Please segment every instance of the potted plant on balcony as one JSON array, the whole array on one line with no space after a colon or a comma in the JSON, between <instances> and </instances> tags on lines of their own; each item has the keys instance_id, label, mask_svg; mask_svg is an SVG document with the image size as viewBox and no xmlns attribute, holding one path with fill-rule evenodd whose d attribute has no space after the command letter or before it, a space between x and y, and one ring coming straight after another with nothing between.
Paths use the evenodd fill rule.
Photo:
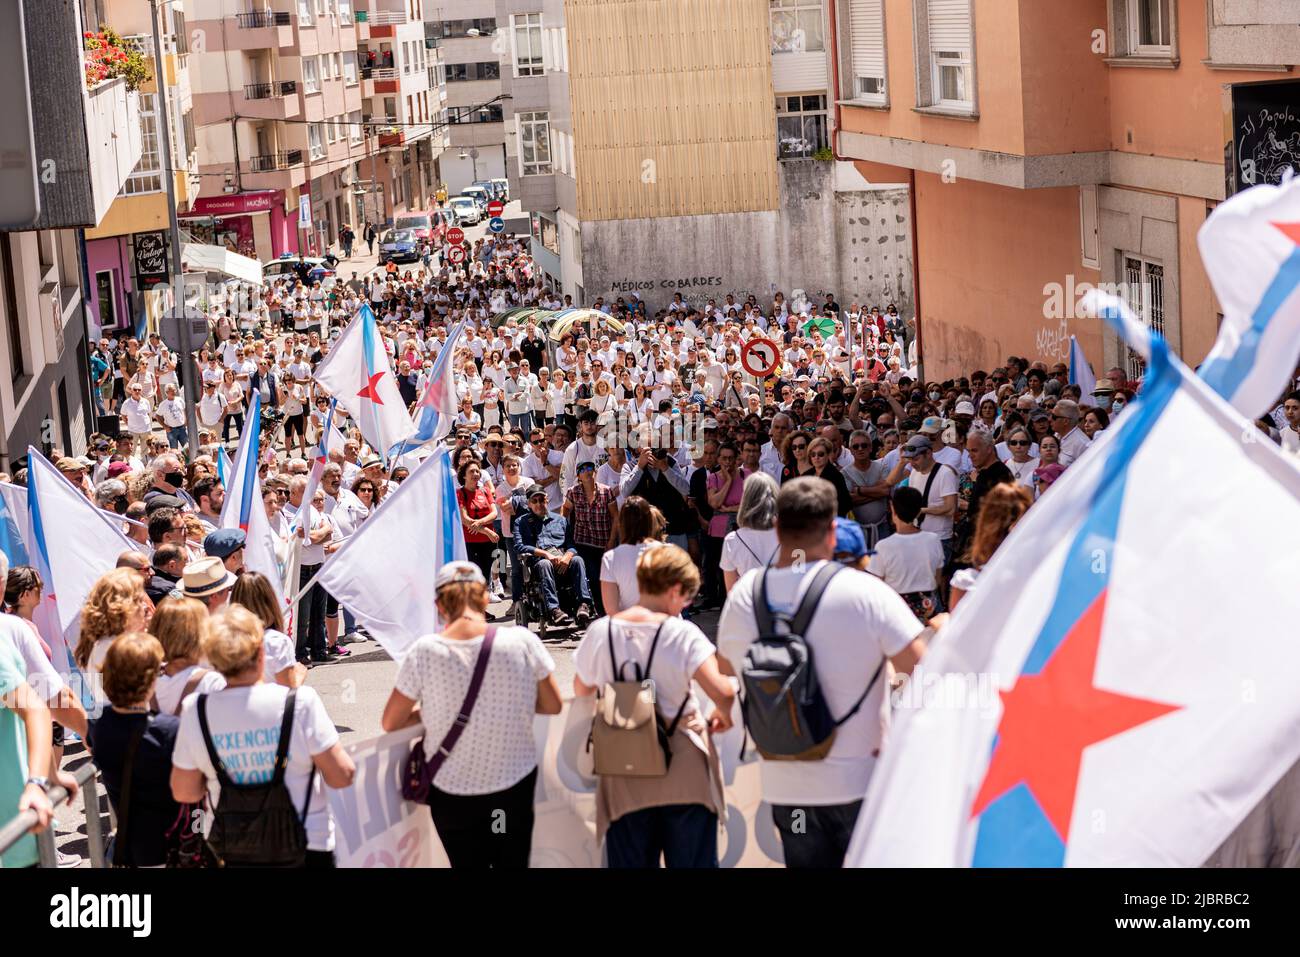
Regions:
<instances>
[{"instance_id":1,"label":"potted plant on balcony","mask_svg":"<svg viewBox=\"0 0 1300 957\"><path fill-rule=\"evenodd\" d=\"M128 91L136 92L153 77L148 60L139 52L126 44L120 34L109 27L97 33L87 32L83 35L85 54L85 78L87 89L92 89L102 82L120 77L125 79Z\"/></svg>"}]
</instances>

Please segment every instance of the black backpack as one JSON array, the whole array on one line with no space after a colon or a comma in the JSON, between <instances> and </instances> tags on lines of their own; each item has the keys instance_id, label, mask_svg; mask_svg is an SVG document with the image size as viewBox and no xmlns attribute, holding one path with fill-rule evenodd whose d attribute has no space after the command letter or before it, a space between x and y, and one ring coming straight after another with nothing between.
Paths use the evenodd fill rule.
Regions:
<instances>
[{"instance_id":1,"label":"black backpack","mask_svg":"<svg viewBox=\"0 0 1300 957\"><path fill-rule=\"evenodd\" d=\"M793 615L772 613L766 595L767 568L759 571L753 583L753 600L758 636L746 653L741 674L743 688L742 711L745 727L762 757L769 760L816 761L824 759L831 749L837 728L858 712L884 668L883 657L866 689L848 713L837 720L832 715L820 687L811 648L804 636L827 585L843 566L830 561L818 569Z\"/></svg>"},{"instance_id":2,"label":"black backpack","mask_svg":"<svg viewBox=\"0 0 1300 957\"><path fill-rule=\"evenodd\" d=\"M230 777L213 744L206 716L206 693L198 698L197 713L205 744L220 785L220 793L207 841L218 860L218 866L291 868L304 866L307 850L305 822L314 784L315 768L311 770L301 813L295 806L284 781L290 739L293 727L296 690L290 690L286 698L272 780L258 784L236 784Z\"/></svg>"}]
</instances>

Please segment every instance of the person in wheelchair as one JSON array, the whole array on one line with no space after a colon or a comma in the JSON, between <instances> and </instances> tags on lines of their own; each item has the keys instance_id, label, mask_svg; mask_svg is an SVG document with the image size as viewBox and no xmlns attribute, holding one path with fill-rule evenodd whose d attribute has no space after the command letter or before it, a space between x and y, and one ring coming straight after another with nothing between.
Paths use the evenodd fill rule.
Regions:
<instances>
[{"instance_id":1,"label":"person in wheelchair","mask_svg":"<svg viewBox=\"0 0 1300 957\"><path fill-rule=\"evenodd\" d=\"M565 586L570 605L577 604L572 618L579 627L584 627L594 618L586 570L582 558L576 553L568 523L560 514L547 511L547 491L539 485L533 484L526 493L528 509L516 518L513 542L516 555L532 576L539 578L549 624L560 626L569 624L569 617L561 607L559 584Z\"/></svg>"}]
</instances>

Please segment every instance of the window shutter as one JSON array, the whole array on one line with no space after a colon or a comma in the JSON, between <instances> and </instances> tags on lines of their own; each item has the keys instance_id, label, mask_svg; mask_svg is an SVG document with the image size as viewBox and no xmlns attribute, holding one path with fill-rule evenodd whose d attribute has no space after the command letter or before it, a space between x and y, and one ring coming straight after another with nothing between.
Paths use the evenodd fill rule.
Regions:
<instances>
[{"instance_id":1,"label":"window shutter","mask_svg":"<svg viewBox=\"0 0 1300 957\"><path fill-rule=\"evenodd\" d=\"M1081 258L1084 265L1097 270L1100 266L1100 249L1098 219L1098 195L1096 186L1082 186L1080 191Z\"/></svg>"},{"instance_id":2,"label":"window shutter","mask_svg":"<svg viewBox=\"0 0 1300 957\"><path fill-rule=\"evenodd\" d=\"M852 0L850 8L850 27L852 42L852 66L855 82L855 94L860 94L860 87L857 82L858 78L874 78L885 81L885 54L884 41L883 0Z\"/></svg>"},{"instance_id":3,"label":"window shutter","mask_svg":"<svg viewBox=\"0 0 1300 957\"><path fill-rule=\"evenodd\" d=\"M971 0L928 0L930 50L958 52L968 54L971 48Z\"/></svg>"}]
</instances>

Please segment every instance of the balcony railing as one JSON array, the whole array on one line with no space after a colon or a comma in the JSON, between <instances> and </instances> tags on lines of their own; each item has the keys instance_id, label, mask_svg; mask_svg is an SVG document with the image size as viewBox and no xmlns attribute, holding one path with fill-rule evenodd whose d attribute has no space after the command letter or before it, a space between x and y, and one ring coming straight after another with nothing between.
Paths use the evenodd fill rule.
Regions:
<instances>
[{"instance_id":1,"label":"balcony railing","mask_svg":"<svg viewBox=\"0 0 1300 957\"><path fill-rule=\"evenodd\" d=\"M268 172L288 169L302 164L303 160L302 150L296 149L274 153L255 155L249 158L249 167L252 172Z\"/></svg>"},{"instance_id":2,"label":"balcony railing","mask_svg":"<svg viewBox=\"0 0 1300 957\"><path fill-rule=\"evenodd\" d=\"M154 55L154 48L152 34L136 34L122 36L125 45L146 58L151 62ZM175 34L165 34L160 38L163 55L178 53L177 40Z\"/></svg>"},{"instance_id":3,"label":"balcony railing","mask_svg":"<svg viewBox=\"0 0 1300 957\"><path fill-rule=\"evenodd\" d=\"M405 11L373 11L369 13L368 20L371 25L400 25L408 22L408 17Z\"/></svg>"},{"instance_id":4,"label":"balcony railing","mask_svg":"<svg viewBox=\"0 0 1300 957\"><path fill-rule=\"evenodd\" d=\"M292 95L297 92L297 82L294 80L247 84L244 91L246 99L252 100L265 99L273 97Z\"/></svg>"},{"instance_id":5,"label":"balcony railing","mask_svg":"<svg viewBox=\"0 0 1300 957\"><path fill-rule=\"evenodd\" d=\"M286 12L264 10L252 12L236 14L238 28L251 29L266 28L276 26L291 26L291 14Z\"/></svg>"},{"instance_id":6,"label":"balcony railing","mask_svg":"<svg viewBox=\"0 0 1300 957\"><path fill-rule=\"evenodd\" d=\"M374 67L372 75L375 80L391 80L399 78L399 73L394 67Z\"/></svg>"}]
</instances>

